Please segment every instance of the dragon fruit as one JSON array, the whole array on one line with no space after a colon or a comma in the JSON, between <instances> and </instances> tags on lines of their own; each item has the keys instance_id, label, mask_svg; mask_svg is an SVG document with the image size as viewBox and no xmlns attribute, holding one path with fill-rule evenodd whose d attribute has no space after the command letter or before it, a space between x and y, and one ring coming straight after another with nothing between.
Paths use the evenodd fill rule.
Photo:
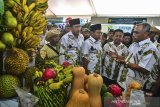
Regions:
<instances>
[{"instance_id":1,"label":"dragon fruit","mask_svg":"<svg viewBox=\"0 0 160 107\"><path fill-rule=\"evenodd\" d=\"M110 93L113 93L111 94L115 97L120 97L122 95L122 91L120 87L117 85L111 84L113 85L109 85L108 89Z\"/></svg>"}]
</instances>

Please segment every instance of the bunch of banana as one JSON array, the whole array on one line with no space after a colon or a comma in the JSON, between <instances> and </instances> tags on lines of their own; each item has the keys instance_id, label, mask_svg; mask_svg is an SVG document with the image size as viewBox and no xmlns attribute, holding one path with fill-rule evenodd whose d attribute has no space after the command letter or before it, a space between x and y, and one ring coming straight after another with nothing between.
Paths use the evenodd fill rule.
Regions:
<instances>
[{"instance_id":1,"label":"bunch of banana","mask_svg":"<svg viewBox=\"0 0 160 107\"><path fill-rule=\"evenodd\" d=\"M35 78L41 77L39 78L41 78L43 74L42 73L41 71L36 71L35 74Z\"/></svg>"},{"instance_id":2,"label":"bunch of banana","mask_svg":"<svg viewBox=\"0 0 160 107\"><path fill-rule=\"evenodd\" d=\"M56 83L51 83L49 86L49 87L51 90L55 90L60 89L63 84L63 81L60 81Z\"/></svg>"},{"instance_id":3,"label":"bunch of banana","mask_svg":"<svg viewBox=\"0 0 160 107\"><path fill-rule=\"evenodd\" d=\"M47 9L48 5L47 4L48 0L36 0L32 2L29 4L28 5L27 0L6 0L5 3L9 10L13 13L16 18L18 23L16 28L13 29L12 32L13 33L15 38L16 38L16 46L21 48L25 50L32 50L36 48L39 44L41 40L40 37L41 34L43 34L43 32L46 26L47 22L46 18L45 17L43 12Z\"/></svg>"},{"instance_id":4,"label":"bunch of banana","mask_svg":"<svg viewBox=\"0 0 160 107\"><path fill-rule=\"evenodd\" d=\"M23 30L22 28L22 24L18 24L16 29L13 30L14 33L16 38L17 38L18 41L17 41L16 45L19 45L23 48L29 50L27 49L32 49L33 47L33 49L37 47L38 46L41 39L40 38L38 35L34 35L33 32L33 27L29 26L24 28Z\"/></svg>"},{"instance_id":5,"label":"bunch of banana","mask_svg":"<svg viewBox=\"0 0 160 107\"><path fill-rule=\"evenodd\" d=\"M47 2L49 1L47 0L35 0L36 5L36 9L40 11L45 11L48 7Z\"/></svg>"}]
</instances>

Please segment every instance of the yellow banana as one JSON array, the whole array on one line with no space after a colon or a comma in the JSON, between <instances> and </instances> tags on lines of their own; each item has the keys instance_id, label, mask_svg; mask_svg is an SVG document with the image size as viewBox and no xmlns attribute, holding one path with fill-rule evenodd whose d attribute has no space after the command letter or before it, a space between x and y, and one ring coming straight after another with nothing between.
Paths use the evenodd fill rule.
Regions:
<instances>
[{"instance_id":1,"label":"yellow banana","mask_svg":"<svg viewBox=\"0 0 160 107\"><path fill-rule=\"evenodd\" d=\"M37 10L41 11L45 11L48 7L48 5L44 6L46 7L41 8L37 8Z\"/></svg>"},{"instance_id":2,"label":"yellow banana","mask_svg":"<svg viewBox=\"0 0 160 107\"><path fill-rule=\"evenodd\" d=\"M30 51L36 50L33 48L28 48L25 50Z\"/></svg>"},{"instance_id":3,"label":"yellow banana","mask_svg":"<svg viewBox=\"0 0 160 107\"><path fill-rule=\"evenodd\" d=\"M18 12L17 17L18 21L21 22L22 18L22 13L20 12Z\"/></svg>"},{"instance_id":4,"label":"yellow banana","mask_svg":"<svg viewBox=\"0 0 160 107\"><path fill-rule=\"evenodd\" d=\"M33 45L31 46L34 48L39 47L37 46L41 43L39 42L37 42Z\"/></svg>"},{"instance_id":5,"label":"yellow banana","mask_svg":"<svg viewBox=\"0 0 160 107\"><path fill-rule=\"evenodd\" d=\"M33 28L35 31L40 31L44 30L44 26L37 26Z\"/></svg>"},{"instance_id":6,"label":"yellow banana","mask_svg":"<svg viewBox=\"0 0 160 107\"><path fill-rule=\"evenodd\" d=\"M14 5L12 9L12 10L16 15L18 13L16 5Z\"/></svg>"},{"instance_id":7,"label":"yellow banana","mask_svg":"<svg viewBox=\"0 0 160 107\"><path fill-rule=\"evenodd\" d=\"M19 32L17 30L15 36L16 34L16 38L20 38Z\"/></svg>"},{"instance_id":8,"label":"yellow banana","mask_svg":"<svg viewBox=\"0 0 160 107\"><path fill-rule=\"evenodd\" d=\"M31 32L32 34L33 27L29 27L28 30L29 35Z\"/></svg>"},{"instance_id":9,"label":"yellow banana","mask_svg":"<svg viewBox=\"0 0 160 107\"><path fill-rule=\"evenodd\" d=\"M31 41L33 42L29 44L28 47L30 48L34 48L34 45L38 42L35 41Z\"/></svg>"},{"instance_id":10,"label":"yellow banana","mask_svg":"<svg viewBox=\"0 0 160 107\"><path fill-rule=\"evenodd\" d=\"M42 73L43 72L39 71L39 76L42 77Z\"/></svg>"},{"instance_id":11,"label":"yellow banana","mask_svg":"<svg viewBox=\"0 0 160 107\"><path fill-rule=\"evenodd\" d=\"M28 33L24 32L22 34L22 41L23 39L22 43L24 43L24 40L25 42L27 38L27 34Z\"/></svg>"},{"instance_id":12,"label":"yellow banana","mask_svg":"<svg viewBox=\"0 0 160 107\"><path fill-rule=\"evenodd\" d=\"M20 22L17 26L17 29L20 34L22 33L22 24Z\"/></svg>"},{"instance_id":13,"label":"yellow banana","mask_svg":"<svg viewBox=\"0 0 160 107\"><path fill-rule=\"evenodd\" d=\"M43 34L43 31L38 31L40 32L35 31L37 32L33 31L32 33L35 35L39 35Z\"/></svg>"},{"instance_id":14,"label":"yellow banana","mask_svg":"<svg viewBox=\"0 0 160 107\"><path fill-rule=\"evenodd\" d=\"M37 70L35 73L36 78L37 77L39 77L39 72Z\"/></svg>"},{"instance_id":15,"label":"yellow banana","mask_svg":"<svg viewBox=\"0 0 160 107\"><path fill-rule=\"evenodd\" d=\"M42 25L41 24L40 20L38 21L36 21L32 26L34 27Z\"/></svg>"},{"instance_id":16,"label":"yellow banana","mask_svg":"<svg viewBox=\"0 0 160 107\"><path fill-rule=\"evenodd\" d=\"M28 8L29 10L30 11L35 8L36 4L35 3L31 3Z\"/></svg>"},{"instance_id":17,"label":"yellow banana","mask_svg":"<svg viewBox=\"0 0 160 107\"><path fill-rule=\"evenodd\" d=\"M38 5L41 4L39 3L43 4L49 1L47 0L37 0L35 1L37 6Z\"/></svg>"},{"instance_id":18,"label":"yellow banana","mask_svg":"<svg viewBox=\"0 0 160 107\"><path fill-rule=\"evenodd\" d=\"M29 13L29 9L27 5L24 5L24 9L25 13Z\"/></svg>"},{"instance_id":19,"label":"yellow banana","mask_svg":"<svg viewBox=\"0 0 160 107\"><path fill-rule=\"evenodd\" d=\"M28 32L29 27L25 27L23 30L23 32Z\"/></svg>"},{"instance_id":20,"label":"yellow banana","mask_svg":"<svg viewBox=\"0 0 160 107\"><path fill-rule=\"evenodd\" d=\"M40 13L36 16L36 20L42 20L43 15L44 14Z\"/></svg>"},{"instance_id":21,"label":"yellow banana","mask_svg":"<svg viewBox=\"0 0 160 107\"><path fill-rule=\"evenodd\" d=\"M29 13L25 13L24 18L23 16L23 21L26 20Z\"/></svg>"},{"instance_id":22,"label":"yellow banana","mask_svg":"<svg viewBox=\"0 0 160 107\"><path fill-rule=\"evenodd\" d=\"M14 1L20 5L20 0L14 0Z\"/></svg>"},{"instance_id":23,"label":"yellow banana","mask_svg":"<svg viewBox=\"0 0 160 107\"><path fill-rule=\"evenodd\" d=\"M31 21L32 20L36 19L37 15L38 15L42 12L38 11L35 11L31 17Z\"/></svg>"},{"instance_id":24,"label":"yellow banana","mask_svg":"<svg viewBox=\"0 0 160 107\"><path fill-rule=\"evenodd\" d=\"M34 35L32 33L28 35L27 36L27 37L25 41L23 42L26 42L33 38Z\"/></svg>"},{"instance_id":25,"label":"yellow banana","mask_svg":"<svg viewBox=\"0 0 160 107\"><path fill-rule=\"evenodd\" d=\"M27 0L22 0L22 5L25 6L27 2Z\"/></svg>"},{"instance_id":26,"label":"yellow banana","mask_svg":"<svg viewBox=\"0 0 160 107\"><path fill-rule=\"evenodd\" d=\"M28 41L24 43L27 48L29 45L30 44L35 40L32 39L28 40Z\"/></svg>"}]
</instances>

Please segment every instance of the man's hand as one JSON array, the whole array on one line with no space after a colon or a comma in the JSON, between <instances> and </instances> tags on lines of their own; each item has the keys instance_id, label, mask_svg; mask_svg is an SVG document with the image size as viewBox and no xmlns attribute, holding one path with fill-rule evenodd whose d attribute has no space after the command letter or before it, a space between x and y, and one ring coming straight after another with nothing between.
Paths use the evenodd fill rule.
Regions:
<instances>
[{"instance_id":1,"label":"man's hand","mask_svg":"<svg viewBox=\"0 0 160 107\"><path fill-rule=\"evenodd\" d=\"M109 50L108 55L112 58L117 58L118 55L114 52L110 51Z\"/></svg>"},{"instance_id":2,"label":"man's hand","mask_svg":"<svg viewBox=\"0 0 160 107\"><path fill-rule=\"evenodd\" d=\"M117 58L115 59L120 60L125 60L125 57L117 55Z\"/></svg>"},{"instance_id":3,"label":"man's hand","mask_svg":"<svg viewBox=\"0 0 160 107\"><path fill-rule=\"evenodd\" d=\"M126 61L122 59L116 59L117 62L121 64L126 64Z\"/></svg>"},{"instance_id":4,"label":"man's hand","mask_svg":"<svg viewBox=\"0 0 160 107\"><path fill-rule=\"evenodd\" d=\"M84 57L82 59L84 69L85 67L86 74L89 74L88 70L87 66L88 68L88 65L89 61Z\"/></svg>"}]
</instances>

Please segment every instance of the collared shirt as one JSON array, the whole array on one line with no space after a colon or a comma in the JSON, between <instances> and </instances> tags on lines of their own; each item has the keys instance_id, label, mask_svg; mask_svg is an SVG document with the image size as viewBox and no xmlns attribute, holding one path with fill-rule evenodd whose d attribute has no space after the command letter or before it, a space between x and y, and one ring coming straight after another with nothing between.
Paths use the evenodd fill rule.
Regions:
<instances>
[{"instance_id":1,"label":"collared shirt","mask_svg":"<svg viewBox=\"0 0 160 107\"><path fill-rule=\"evenodd\" d=\"M124 44L121 43L121 44L117 46L113 43L115 42L108 42L110 43L106 43L103 48L104 51L103 56L104 60L103 71L103 75L109 78L114 80L118 80L119 82L120 78L120 77L124 68L124 66L118 63L106 53L108 53L110 51L117 53L119 56L127 56L128 53L127 48Z\"/></svg>"},{"instance_id":2,"label":"collared shirt","mask_svg":"<svg viewBox=\"0 0 160 107\"><path fill-rule=\"evenodd\" d=\"M98 72L101 73L101 60L102 50L101 43L100 41L96 41L91 35L89 39L88 37L88 39L84 41L84 43L82 47L82 52L81 50L82 54L82 57L86 57L84 58L88 59L89 63L88 64L88 69L90 72L90 73L94 72Z\"/></svg>"},{"instance_id":3,"label":"collared shirt","mask_svg":"<svg viewBox=\"0 0 160 107\"><path fill-rule=\"evenodd\" d=\"M151 42L149 38L147 39L146 39L138 43L134 43L130 46L129 50L129 54L127 58L125 59L131 63L137 64L141 67L147 70L151 73L152 73L152 71L155 65L157 65L160 53L159 54L158 50L155 45ZM129 68L128 67L128 71L126 81L126 86L128 86L128 84L129 84L131 80L135 80L143 85L144 85L144 84L147 78L148 79L149 79L149 75L145 75L135 70L133 70Z\"/></svg>"},{"instance_id":4,"label":"collared shirt","mask_svg":"<svg viewBox=\"0 0 160 107\"><path fill-rule=\"evenodd\" d=\"M81 47L84 41L84 38L82 34L79 34L78 38L75 37L71 31L69 32L63 36L62 35L61 41L60 54L67 54L71 56L73 58L68 58L67 56L61 55L60 58L60 64L63 64L63 62L67 61L71 63L73 63L73 60L77 62L78 64L80 61L80 53Z\"/></svg>"}]
</instances>

